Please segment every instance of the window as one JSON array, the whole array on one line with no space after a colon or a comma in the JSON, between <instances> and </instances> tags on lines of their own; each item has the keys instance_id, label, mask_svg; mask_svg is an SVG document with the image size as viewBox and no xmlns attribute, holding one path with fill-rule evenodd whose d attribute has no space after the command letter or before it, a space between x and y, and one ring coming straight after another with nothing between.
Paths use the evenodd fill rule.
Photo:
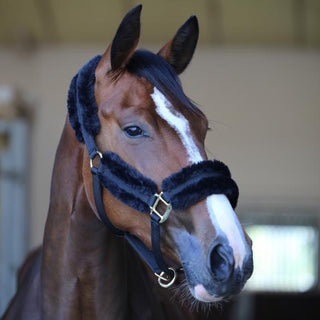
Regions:
<instances>
[{"instance_id":1,"label":"window","mask_svg":"<svg viewBox=\"0 0 320 320\"><path fill-rule=\"evenodd\" d=\"M254 263L254 272L252 277L248 282L246 288L250 290L266 291L303 292L310 290L317 284L318 279L318 231L316 227L311 225L278 225L258 224L247 227L246 229L253 241Z\"/></svg>"}]
</instances>

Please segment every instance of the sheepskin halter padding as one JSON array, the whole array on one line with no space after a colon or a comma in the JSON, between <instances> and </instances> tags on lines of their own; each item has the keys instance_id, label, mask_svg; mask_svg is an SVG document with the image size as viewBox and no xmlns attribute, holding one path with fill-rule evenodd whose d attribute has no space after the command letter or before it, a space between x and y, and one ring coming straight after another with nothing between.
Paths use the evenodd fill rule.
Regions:
<instances>
[{"instance_id":1,"label":"sheepskin halter padding","mask_svg":"<svg viewBox=\"0 0 320 320\"><path fill-rule=\"evenodd\" d=\"M97 113L98 109L94 94L95 70L101 58L101 55L97 55L86 64L83 67L73 78L69 87L67 103L69 119L70 123L74 130L78 141L85 142L83 133L94 137L100 132L100 122Z\"/></svg>"},{"instance_id":2,"label":"sheepskin halter padding","mask_svg":"<svg viewBox=\"0 0 320 320\"><path fill-rule=\"evenodd\" d=\"M233 208L237 206L238 192L238 187L232 178L229 170L227 166L221 162L216 160L205 160L182 169L163 180L162 185L162 190L164 199L171 203L173 209L179 210L183 210L200 201L212 194L225 194L229 200ZM110 151L108 151L103 154L97 173L101 184L114 196L129 206L143 213L150 211L150 205L154 200L154 195L158 189L156 183L135 169L130 165L124 161L116 154ZM90 158L94 158L98 150L94 142L94 138L100 132L100 124L97 113L98 108L94 96L95 70L102 56L96 56L85 65L72 80L68 95L68 105L69 119L78 140L85 143L89 152Z\"/></svg>"},{"instance_id":3,"label":"sheepskin halter padding","mask_svg":"<svg viewBox=\"0 0 320 320\"><path fill-rule=\"evenodd\" d=\"M163 180L161 188L165 200L170 203L173 209L178 210L182 210L187 208L212 194L225 194L228 198L233 208L236 206L238 195L238 189L235 183L232 179L228 167L221 162L216 161L205 161L186 167ZM141 212L146 213L150 211L150 207L154 202L154 194L158 191L157 185L150 179L146 177L127 163L122 160L119 156L111 152L105 152L101 160L101 164L98 169L98 174L101 184L107 189L116 197L129 206Z\"/></svg>"}]
</instances>

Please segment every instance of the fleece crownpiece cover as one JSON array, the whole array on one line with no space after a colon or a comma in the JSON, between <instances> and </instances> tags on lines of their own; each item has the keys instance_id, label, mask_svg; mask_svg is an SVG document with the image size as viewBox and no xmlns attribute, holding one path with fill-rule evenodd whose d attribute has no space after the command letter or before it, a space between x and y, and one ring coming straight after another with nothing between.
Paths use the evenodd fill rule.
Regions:
<instances>
[{"instance_id":1,"label":"fleece crownpiece cover","mask_svg":"<svg viewBox=\"0 0 320 320\"><path fill-rule=\"evenodd\" d=\"M85 134L95 137L100 132L100 122L97 114L98 108L96 102L94 93L95 75L95 70L101 59L101 55L97 55L84 65L80 70L73 78L70 85L68 93L67 103L69 119L71 125L75 132L77 140L83 143Z\"/></svg>"}]
</instances>

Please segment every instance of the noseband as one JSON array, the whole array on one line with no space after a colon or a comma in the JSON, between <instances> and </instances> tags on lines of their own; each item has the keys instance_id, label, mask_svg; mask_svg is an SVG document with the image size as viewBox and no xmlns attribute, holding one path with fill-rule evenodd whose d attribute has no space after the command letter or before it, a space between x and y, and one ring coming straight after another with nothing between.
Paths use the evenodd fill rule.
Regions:
<instances>
[{"instance_id":1,"label":"noseband","mask_svg":"<svg viewBox=\"0 0 320 320\"><path fill-rule=\"evenodd\" d=\"M220 161L214 160L205 160L186 167L164 179L159 190L157 184L124 161L115 153L108 151L102 154L95 144L95 136L100 132L100 124L97 113L98 108L94 97L95 70L102 56L96 56L85 65L71 81L68 96L68 105L69 119L78 140L86 145L90 159L90 164L93 180L93 187L95 202L100 219L110 231L117 235L125 238L152 270L158 278L159 284L163 287L170 287L176 280L176 269L168 267L162 255L160 247L160 225L167 220L172 210L183 210L195 204L213 194L225 194L234 209L238 198L238 187L232 178L228 167ZM151 233L152 251L147 247L138 237L117 228L109 220L104 209L102 197L102 186L108 190L113 196L132 208L142 213L149 213L151 222ZM96 157L100 158L99 165L95 166L93 162Z\"/></svg>"}]
</instances>

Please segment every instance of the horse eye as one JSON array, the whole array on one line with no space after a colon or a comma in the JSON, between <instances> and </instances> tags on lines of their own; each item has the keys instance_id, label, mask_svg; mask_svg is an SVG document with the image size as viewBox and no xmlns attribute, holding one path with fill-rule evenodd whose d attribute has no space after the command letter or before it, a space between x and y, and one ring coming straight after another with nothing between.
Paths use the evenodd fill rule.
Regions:
<instances>
[{"instance_id":1,"label":"horse eye","mask_svg":"<svg viewBox=\"0 0 320 320\"><path fill-rule=\"evenodd\" d=\"M124 129L124 130L127 136L130 137L139 137L143 136L143 131L140 127L136 126L129 126L125 128Z\"/></svg>"}]
</instances>

